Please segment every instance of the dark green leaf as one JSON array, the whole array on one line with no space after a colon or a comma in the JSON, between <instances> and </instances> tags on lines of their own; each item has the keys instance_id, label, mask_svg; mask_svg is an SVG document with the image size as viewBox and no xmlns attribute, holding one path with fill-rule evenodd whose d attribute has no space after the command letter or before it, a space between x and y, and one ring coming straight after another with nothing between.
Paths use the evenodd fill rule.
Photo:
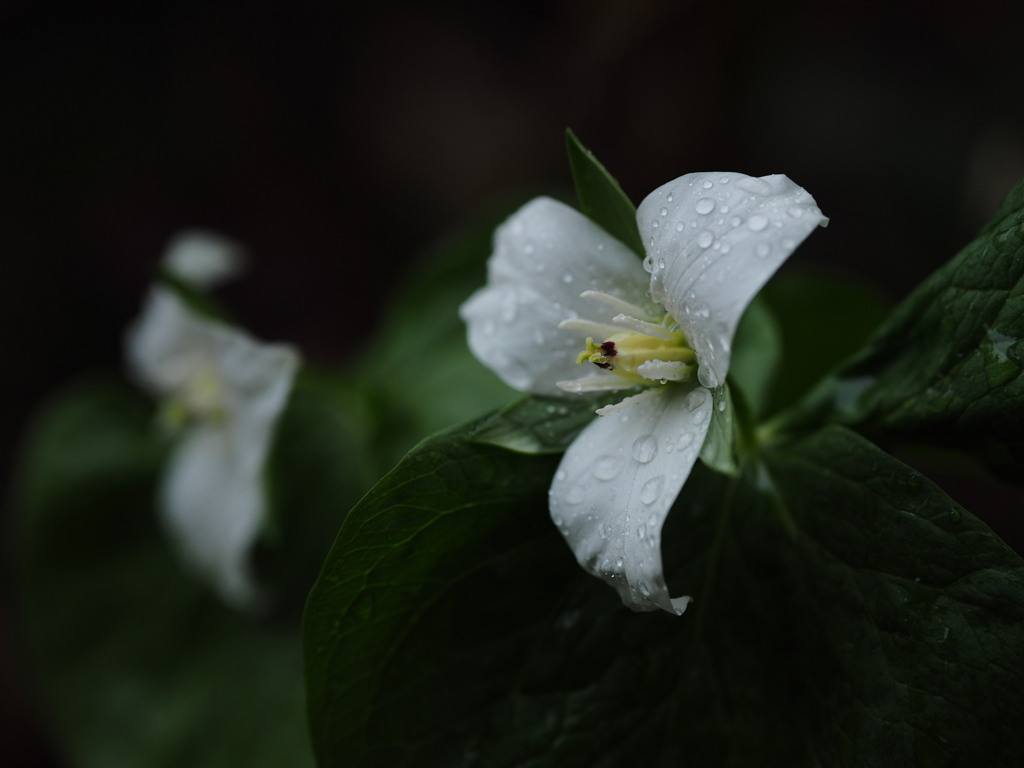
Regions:
<instances>
[{"instance_id":1,"label":"dark green leaf","mask_svg":"<svg viewBox=\"0 0 1024 768\"><path fill-rule=\"evenodd\" d=\"M837 413L839 418L864 430L973 451L1006 476L1019 482L1024 453L1024 381L1021 372L1024 355L1024 182L1013 191L992 223L953 259L922 284L890 317L864 351L818 392L810 410Z\"/></svg>"},{"instance_id":2,"label":"dark green leaf","mask_svg":"<svg viewBox=\"0 0 1024 768\"><path fill-rule=\"evenodd\" d=\"M566 145L571 169L582 212L610 234L642 257L645 252L637 224L635 207L622 190L618 183L590 151L583 147L573 132L566 129Z\"/></svg>"},{"instance_id":3,"label":"dark green leaf","mask_svg":"<svg viewBox=\"0 0 1024 768\"><path fill-rule=\"evenodd\" d=\"M836 428L771 456L766 467L737 481L697 466L670 517L663 546L672 594L691 593L696 599L684 616L630 613L604 584L583 573L547 518L546 492L555 459L517 454L470 442L473 426L425 442L350 514L308 603L304 638L311 722L321 766L499 766L746 765L1010 765L1024 746L1015 714L1024 711L1024 687L1019 661L1024 651L1024 564L988 530L923 478L851 433Z\"/></svg>"},{"instance_id":4,"label":"dark green leaf","mask_svg":"<svg viewBox=\"0 0 1024 768\"><path fill-rule=\"evenodd\" d=\"M850 276L804 273L779 275L767 284L752 307L759 302L765 305L775 322L780 346L777 368L758 413L769 416L793 405L826 375L858 351L887 315L889 308L879 295ZM739 332L736 345L740 343Z\"/></svg>"},{"instance_id":5,"label":"dark green leaf","mask_svg":"<svg viewBox=\"0 0 1024 768\"><path fill-rule=\"evenodd\" d=\"M158 529L152 502L164 452L148 402L124 383L106 380L70 388L37 422L27 456L19 501L23 529L21 563L25 630L43 697L68 765L104 768L115 766L304 766L312 763L305 726L298 626L293 624L261 622L226 610L182 570Z\"/></svg>"},{"instance_id":6,"label":"dark green leaf","mask_svg":"<svg viewBox=\"0 0 1024 768\"><path fill-rule=\"evenodd\" d=\"M526 397L515 402L481 421L470 436L473 441L502 447L522 453L563 453L579 431L596 417L595 410L606 403L607 398L595 401L591 398L564 398Z\"/></svg>"}]
</instances>

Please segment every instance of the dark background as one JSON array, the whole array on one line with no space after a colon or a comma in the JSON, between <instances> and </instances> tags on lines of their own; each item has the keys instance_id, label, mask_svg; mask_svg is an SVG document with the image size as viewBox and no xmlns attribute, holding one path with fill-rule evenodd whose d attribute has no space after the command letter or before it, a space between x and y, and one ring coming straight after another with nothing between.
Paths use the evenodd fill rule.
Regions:
<instances>
[{"instance_id":1,"label":"dark background","mask_svg":"<svg viewBox=\"0 0 1024 768\"><path fill-rule=\"evenodd\" d=\"M205 225L248 245L253 261L247 279L228 289L227 300L247 327L263 338L292 340L313 360L336 361L381 318L381 300L415 251L507 192L569 189L562 134L570 125L637 201L667 179L695 170L737 170L753 175L783 172L810 190L833 223L801 248L787 269L823 265L872 281L896 300L968 240L1024 171L1024 61L1018 40L1024 16L1015 2L861 4L849 10L814 2L738 3L585 0L553 2L343 3L62 3L9 0L0 7L0 250L5 368L0 415L0 461L8 478L33 410L59 385L85 369L119 366L121 332L132 317L166 240L182 226ZM6 503L0 651L0 749L18 765L53 764L17 629L10 545L16 523Z\"/></svg>"}]
</instances>

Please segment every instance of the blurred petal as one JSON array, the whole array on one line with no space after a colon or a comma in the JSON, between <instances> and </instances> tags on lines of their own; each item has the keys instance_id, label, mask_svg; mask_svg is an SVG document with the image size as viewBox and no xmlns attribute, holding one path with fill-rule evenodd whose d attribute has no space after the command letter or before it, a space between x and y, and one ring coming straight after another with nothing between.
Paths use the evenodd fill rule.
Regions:
<instances>
[{"instance_id":1,"label":"blurred petal","mask_svg":"<svg viewBox=\"0 0 1024 768\"><path fill-rule=\"evenodd\" d=\"M732 338L743 312L761 287L816 226L827 223L810 194L781 174L757 178L734 173L697 173L685 175L656 189L644 199L637 211L639 228L648 253L645 265L651 273L651 297L663 305L681 326L698 357L700 382L709 388L723 384L729 367Z\"/></svg>"},{"instance_id":2,"label":"blurred petal","mask_svg":"<svg viewBox=\"0 0 1024 768\"><path fill-rule=\"evenodd\" d=\"M704 388L670 385L591 423L567 449L550 489L550 508L553 521L566 538L582 567L616 588L625 605L635 610L653 610L658 608L681 615L690 597L671 599L663 576L661 554L661 530L666 517L689 474L703 443L711 418L712 398Z\"/></svg>"},{"instance_id":3,"label":"blurred petal","mask_svg":"<svg viewBox=\"0 0 1024 768\"><path fill-rule=\"evenodd\" d=\"M200 288L210 288L238 275L244 267L244 250L241 245L214 232L198 229L190 229L177 234L167 245L163 258L163 265L176 276Z\"/></svg>"},{"instance_id":4,"label":"blurred petal","mask_svg":"<svg viewBox=\"0 0 1024 768\"><path fill-rule=\"evenodd\" d=\"M582 375L575 358L583 347L581 332L557 327L562 320L580 318L608 324L620 310L594 299L580 297L583 290L599 291L635 305L649 307L648 280L635 254L573 208L548 198L536 198L521 209L496 230L487 286L472 296L459 311L468 326L469 345L474 354L513 388L537 394L564 395L555 382Z\"/></svg>"},{"instance_id":5,"label":"blurred petal","mask_svg":"<svg viewBox=\"0 0 1024 768\"><path fill-rule=\"evenodd\" d=\"M250 572L248 553L259 532L264 513L264 505L260 480L261 463L254 462L245 445L223 429L205 424L195 426L186 434L169 462L162 489L161 518L168 533L186 565L211 585L225 602L237 608L252 608L258 604L259 592Z\"/></svg>"}]
</instances>

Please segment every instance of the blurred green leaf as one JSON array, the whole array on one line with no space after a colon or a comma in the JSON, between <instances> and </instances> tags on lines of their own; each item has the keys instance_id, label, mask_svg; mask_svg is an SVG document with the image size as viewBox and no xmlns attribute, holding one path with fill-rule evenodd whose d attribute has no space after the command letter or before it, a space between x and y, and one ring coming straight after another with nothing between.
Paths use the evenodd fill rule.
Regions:
<instances>
[{"instance_id":1,"label":"blurred green leaf","mask_svg":"<svg viewBox=\"0 0 1024 768\"><path fill-rule=\"evenodd\" d=\"M951 261L932 275L896 309L863 351L818 391L803 415L818 419L831 414L862 430L971 451L1008 479L1019 484L1024 453L1024 303L1024 181L1013 190L991 223Z\"/></svg>"},{"instance_id":2,"label":"blurred green leaf","mask_svg":"<svg viewBox=\"0 0 1024 768\"><path fill-rule=\"evenodd\" d=\"M403 275L383 317L382 327L365 350L363 359L352 372L372 400L372 412L378 420L377 439L390 468L405 452L426 436L506 404L519 396L473 356L466 341L466 328L458 313L460 305L475 291L485 284L486 263L491 251L494 228L515 208L499 203L466 226L446 236L425 251Z\"/></svg>"},{"instance_id":3,"label":"blurred green leaf","mask_svg":"<svg viewBox=\"0 0 1024 768\"><path fill-rule=\"evenodd\" d=\"M795 404L828 374L860 349L889 312L889 307L876 292L850 276L805 272L777 276L766 285L752 307L762 304L769 312L776 326L779 347L776 371L757 411L768 417ZM736 346L740 344L740 334L747 323L746 315L737 335Z\"/></svg>"},{"instance_id":4,"label":"blurred green leaf","mask_svg":"<svg viewBox=\"0 0 1024 768\"><path fill-rule=\"evenodd\" d=\"M618 183L592 153L581 144L573 132L566 129L566 146L570 165L582 213L599 225L607 232L642 257L645 252L637 224L635 207L622 190Z\"/></svg>"},{"instance_id":5,"label":"blurred green leaf","mask_svg":"<svg viewBox=\"0 0 1024 768\"><path fill-rule=\"evenodd\" d=\"M26 639L59 745L69 765L102 768L125 766L303 766L312 764L304 718L299 633L296 624L258 620L229 611L180 568L158 528L153 505L156 481L165 453L149 405L135 390L118 380L105 379L76 384L58 397L36 422L20 482L21 541L20 570Z\"/></svg>"},{"instance_id":6,"label":"blurred green leaf","mask_svg":"<svg viewBox=\"0 0 1024 768\"><path fill-rule=\"evenodd\" d=\"M850 432L837 427L773 454L738 481L697 466L669 518L663 547L671 591L692 593L696 600L684 616L633 613L621 607L613 591L581 570L548 519L546 493L556 458L517 454L472 442L482 421L424 442L351 512L310 597L304 627L310 719L321 768L390 765L534 766L709 765L1008 765L1024 746L1014 715L1024 707L1024 679L1018 663L1024 650L1024 563L986 528L922 477Z\"/></svg>"}]
</instances>

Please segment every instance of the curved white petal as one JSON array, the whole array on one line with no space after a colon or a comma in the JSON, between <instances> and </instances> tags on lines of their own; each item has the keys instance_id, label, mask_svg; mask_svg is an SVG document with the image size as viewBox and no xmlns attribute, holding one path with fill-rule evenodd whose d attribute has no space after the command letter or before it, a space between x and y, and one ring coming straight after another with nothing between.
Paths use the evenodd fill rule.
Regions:
<instances>
[{"instance_id":1,"label":"curved white petal","mask_svg":"<svg viewBox=\"0 0 1024 768\"><path fill-rule=\"evenodd\" d=\"M198 287L205 288L212 287L238 275L244 267L244 250L241 245L232 240L210 231L199 229L189 229L181 232L171 239L164 252L163 261L164 266L178 277Z\"/></svg>"},{"instance_id":2,"label":"curved white petal","mask_svg":"<svg viewBox=\"0 0 1024 768\"><path fill-rule=\"evenodd\" d=\"M827 223L810 194L781 174L757 178L735 173L690 173L660 187L646 197L637 210L639 228L648 253L645 265L651 273L651 297L663 305L678 321L698 357L700 382L712 388L724 382L728 370L732 337L745 308L768 279L817 225Z\"/></svg>"},{"instance_id":3,"label":"curved white petal","mask_svg":"<svg viewBox=\"0 0 1024 768\"><path fill-rule=\"evenodd\" d=\"M523 207L496 230L488 271L488 284L469 299L459 310L468 327L469 345L475 356L498 374L511 387L535 394L564 395L555 382L578 377L585 372L576 363L577 354L583 349L585 337L579 331L557 327L564 319L579 318L607 324L621 311L596 299L580 297L583 291L599 291L638 306L648 307L648 279L634 253L576 210L549 198L537 198Z\"/></svg>"},{"instance_id":4,"label":"curved white petal","mask_svg":"<svg viewBox=\"0 0 1024 768\"><path fill-rule=\"evenodd\" d=\"M238 608L251 608L258 604L260 593L250 571L248 554L263 521L264 504L260 480L260 468L246 454L246 446L226 430L210 425L196 425L185 435L168 464L162 487L161 519L167 532L186 565L211 585L226 603Z\"/></svg>"},{"instance_id":5,"label":"curved white petal","mask_svg":"<svg viewBox=\"0 0 1024 768\"><path fill-rule=\"evenodd\" d=\"M584 568L616 588L625 605L635 610L661 609L681 615L690 597L670 598L663 575L660 546L662 526L699 453L711 420L712 398L703 386L689 389L681 385L671 385L649 397L637 398L632 405L596 420L581 433L565 453L550 490L549 504L552 518Z\"/></svg>"}]
</instances>

